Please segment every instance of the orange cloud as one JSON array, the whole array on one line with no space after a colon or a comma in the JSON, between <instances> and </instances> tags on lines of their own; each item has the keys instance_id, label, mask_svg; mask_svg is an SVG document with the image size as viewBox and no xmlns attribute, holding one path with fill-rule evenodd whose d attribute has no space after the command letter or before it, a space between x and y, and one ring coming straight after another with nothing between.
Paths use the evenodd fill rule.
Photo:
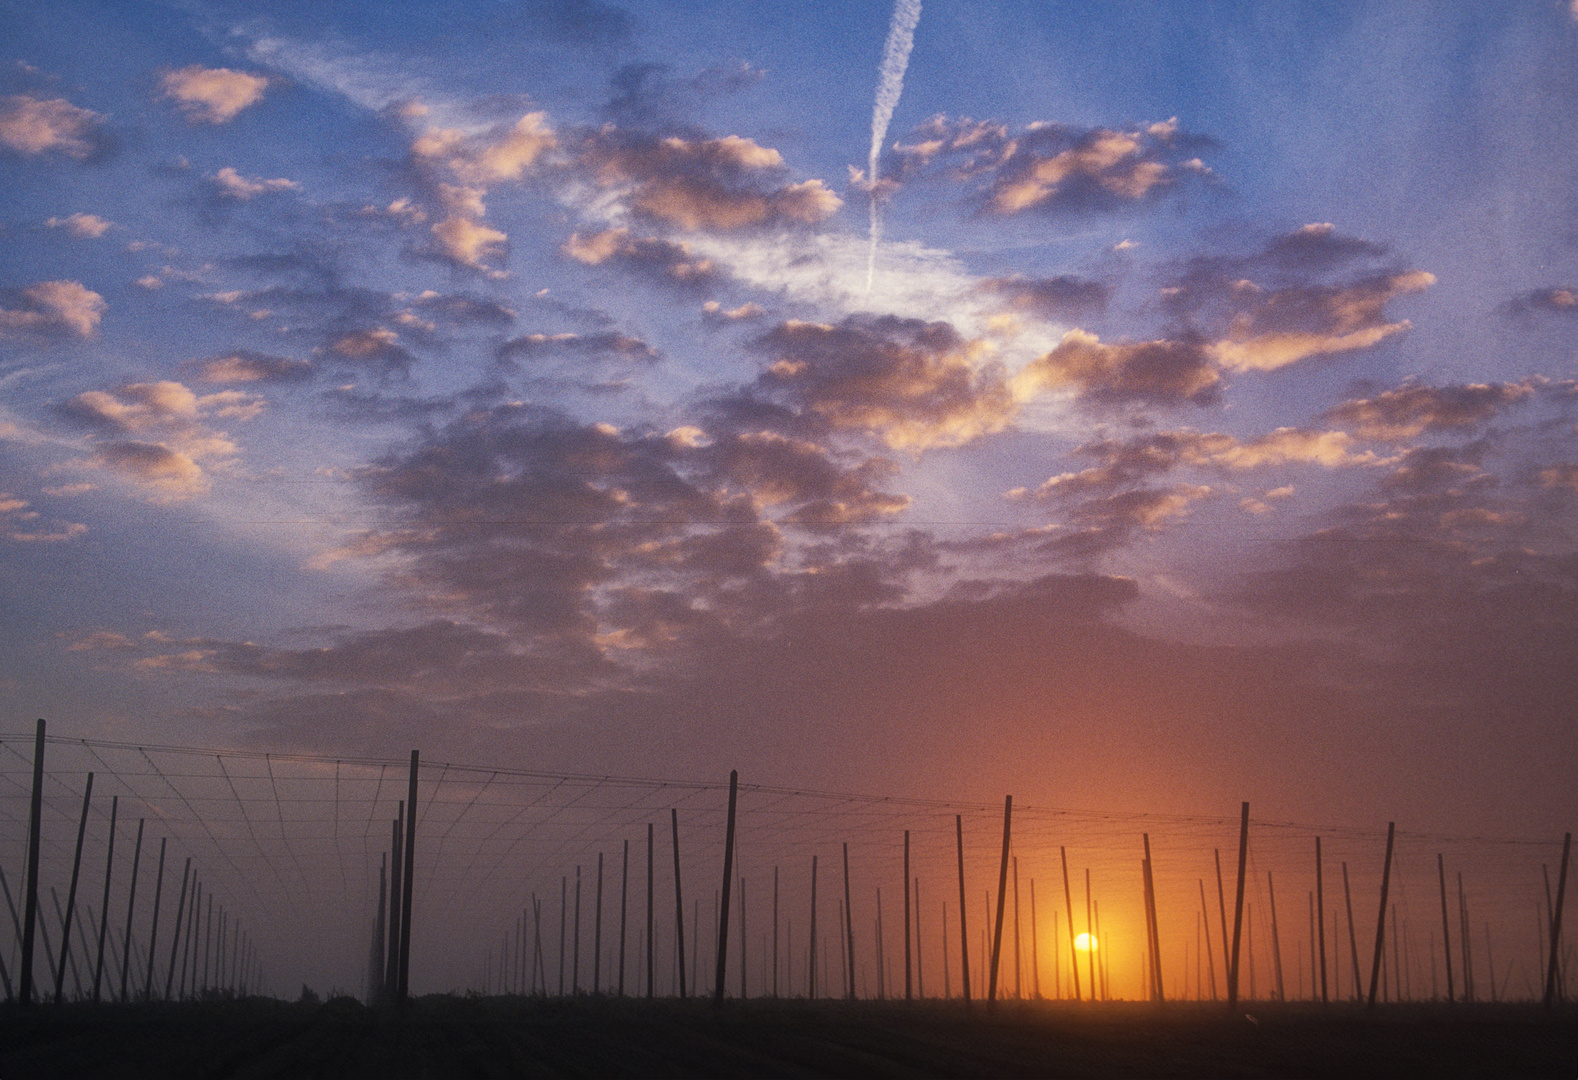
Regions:
<instances>
[{"instance_id":1,"label":"orange cloud","mask_svg":"<svg viewBox=\"0 0 1578 1080\"><path fill-rule=\"evenodd\" d=\"M174 100L191 123L219 124L230 120L241 111L260 100L270 81L267 77L223 68L208 69L196 64L168 71L159 78L162 96Z\"/></svg>"}]
</instances>

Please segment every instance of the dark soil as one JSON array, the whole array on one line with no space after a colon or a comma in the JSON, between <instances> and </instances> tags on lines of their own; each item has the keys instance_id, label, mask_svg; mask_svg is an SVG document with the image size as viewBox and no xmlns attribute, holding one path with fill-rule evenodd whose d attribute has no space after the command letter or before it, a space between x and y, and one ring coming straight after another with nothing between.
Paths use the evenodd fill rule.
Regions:
<instances>
[{"instance_id":1,"label":"dark soil","mask_svg":"<svg viewBox=\"0 0 1578 1080\"><path fill-rule=\"evenodd\" d=\"M1578 1077L1578 1010L1546 1011L1530 1006L1389 1006L1370 1013L1344 1006L1255 1004L1247 1014L1212 1005L1000 1003L993 1009L954 1002L731 1001L716 1009L708 1003L587 998L545 1001L431 996L396 1011L371 1010L345 998L314 1006L258 1000L181 1004L0 1008L0 1080L40 1077L1056 1077Z\"/></svg>"}]
</instances>

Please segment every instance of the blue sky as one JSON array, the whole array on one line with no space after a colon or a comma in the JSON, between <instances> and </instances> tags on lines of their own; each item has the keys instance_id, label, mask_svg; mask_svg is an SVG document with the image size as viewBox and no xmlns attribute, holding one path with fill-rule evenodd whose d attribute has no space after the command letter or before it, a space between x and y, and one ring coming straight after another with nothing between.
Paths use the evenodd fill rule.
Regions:
<instances>
[{"instance_id":1,"label":"blue sky","mask_svg":"<svg viewBox=\"0 0 1578 1080\"><path fill-rule=\"evenodd\" d=\"M710 776L735 766L755 780L919 792L952 782L964 793L1096 807L1200 811L1245 799L1308 821L1340 790L1356 823L1407 815L1430 827L1536 833L1562 827L1573 775L1575 402L1578 20L1566 4L924 4L879 167L881 234L868 291L872 97L891 8L561 3L464 5L6 4L0 99L0 633L0 696L17 727L42 714L69 734L326 751L423 752L584 770Z\"/></svg>"}]
</instances>

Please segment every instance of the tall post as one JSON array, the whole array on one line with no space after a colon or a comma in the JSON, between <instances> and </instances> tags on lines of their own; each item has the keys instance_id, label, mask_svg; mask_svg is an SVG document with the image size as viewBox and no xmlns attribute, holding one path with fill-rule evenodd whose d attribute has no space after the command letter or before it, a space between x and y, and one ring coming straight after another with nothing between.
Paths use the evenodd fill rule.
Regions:
<instances>
[{"instance_id":1,"label":"tall post","mask_svg":"<svg viewBox=\"0 0 1578 1080\"><path fill-rule=\"evenodd\" d=\"M397 803L397 814L391 824L390 886L388 932L385 985L387 1001L394 1001L398 991L399 970L401 913L403 906L403 836L405 804L403 800Z\"/></svg>"},{"instance_id":2,"label":"tall post","mask_svg":"<svg viewBox=\"0 0 1578 1080\"><path fill-rule=\"evenodd\" d=\"M86 780L73 863L73 868L68 891L68 898L65 912L61 955L55 981L55 1004L63 1002L63 983L70 947L70 928L75 912L75 904L80 872L81 859L94 776L90 771Z\"/></svg>"},{"instance_id":3,"label":"tall post","mask_svg":"<svg viewBox=\"0 0 1578 1080\"><path fill-rule=\"evenodd\" d=\"M962 837L962 815L956 815L956 828L960 906L959 913L961 944L961 963L963 998L968 1003L971 999L968 953L968 936L966 914L967 905L964 864L964 851Z\"/></svg>"},{"instance_id":4,"label":"tall post","mask_svg":"<svg viewBox=\"0 0 1578 1080\"><path fill-rule=\"evenodd\" d=\"M1268 892L1271 914L1272 944L1276 992L1277 1000L1285 1000L1285 992L1283 972L1280 949L1279 929L1275 902L1274 885L1272 872L1268 870Z\"/></svg>"},{"instance_id":5,"label":"tall post","mask_svg":"<svg viewBox=\"0 0 1578 1080\"><path fill-rule=\"evenodd\" d=\"M905 940L904 953L905 975L905 1000L912 999L912 968L910 908L911 900L910 873L910 830L904 830L903 862L904 888L904 930Z\"/></svg>"},{"instance_id":6,"label":"tall post","mask_svg":"<svg viewBox=\"0 0 1578 1080\"><path fill-rule=\"evenodd\" d=\"M375 1004L384 997L383 991L386 984L387 957L386 951L388 920L388 852L381 853L378 902L371 953L372 980L369 989L369 1004Z\"/></svg>"},{"instance_id":7,"label":"tall post","mask_svg":"<svg viewBox=\"0 0 1578 1080\"><path fill-rule=\"evenodd\" d=\"M169 1000L172 992L176 961L181 941L181 930L190 873L191 856L187 856L184 867L182 883L172 935L172 945L169 963L167 967L167 977L163 996L165 1000Z\"/></svg>"},{"instance_id":8,"label":"tall post","mask_svg":"<svg viewBox=\"0 0 1578 1080\"><path fill-rule=\"evenodd\" d=\"M622 998L625 994L626 957L629 863L629 841L626 837L623 842L620 914L619 969L617 984L617 994Z\"/></svg>"},{"instance_id":9,"label":"tall post","mask_svg":"<svg viewBox=\"0 0 1578 1080\"><path fill-rule=\"evenodd\" d=\"M1367 1007L1373 1009L1376 1002L1384 943L1386 910L1388 899L1390 869L1394 842L1395 822L1389 822L1377 928L1368 996Z\"/></svg>"},{"instance_id":10,"label":"tall post","mask_svg":"<svg viewBox=\"0 0 1578 1080\"><path fill-rule=\"evenodd\" d=\"M680 997L684 999L687 995L686 973L684 961L683 906L677 813L677 808L671 808L671 821L673 849L676 913L676 940Z\"/></svg>"},{"instance_id":11,"label":"tall post","mask_svg":"<svg viewBox=\"0 0 1578 1080\"><path fill-rule=\"evenodd\" d=\"M92 999L96 1004L100 999L104 956L108 924L111 878L118 811L118 795L112 797L112 807L107 846L106 866L99 929L93 993Z\"/></svg>"},{"instance_id":12,"label":"tall post","mask_svg":"<svg viewBox=\"0 0 1578 1080\"><path fill-rule=\"evenodd\" d=\"M848 845L845 841L843 849L844 891L843 927L847 940L847 997L853 1000L856 996L856 966L854 950L854 941L848 851Z\"/></svg>"},{"instance_id":13,"label":"tall post","mask_svg":"<svg viewBox=\"0 0 1578 1080\"><path fill-rule=\"evenodd\" d=\"M1239 958L1247 860L1249 805L1247 801L1242 803L1238 875L1230 961L1228 975L1228 1003L1230 1009L1236 1009L1239 979Z\"/></svg>"},{"instance_id":14,"label":"tall post","mask_svg":"<svg viewBox=\"0 0 1578 1080\"><path fill-rule=\"evenodd\" d=\"M775 863L773 880L772 953L772 997L777 998L779 994L779 868Z\"/></svg>"},{"instance_id":15,"label":"tall post","mask_svg":"<svg viewBox=\"0 0 1578 1080\"><path fill-rule=\"evenodd\" d=\"M403 878L397 999L402 1005L408 1000L409 987L410 947L414 890L414 850L417 819L417 804L419 765L419 752L413 748L411 752L404 842Z\"/></svg>"},{"instance_id":16,"label":"tall post","mask_svg":"<svg viewBox=\"0 0 1578 1080\"><path fill-rule=\"evenodd\" d=\"M724 857L723 878L719 914L716 965L716 978L713 998L715 1003L722 1003L725 990L726 965L736 820L736 808L738 773L732 769L730 774Z\"/></svg>"},{"instance_id":17,"label":"tall post","mask_svg":"<svg viewBox=\"0 0 1578 1080\"><path fill-rule=\"evenodd\" d=\"M1321 839L1318 835L1315 839L1316 873L1316 917L1318 932L1320 987L1321 1000L1323 1004L1328 1002L1327 961L1324 912L1323 875L1321 851Z\"/></svg>"},{"instance_id":18,"label":"tall post","mask_svg":"<svg viewBox=\"0 0 1578 1080\"><path fill-rule=\"evenodd\" d=\"M1454 977L1451 958L1450 931L1443 855L1438 852L1438 874L1440 889L1441 909L1443 928L1443 942L1446 960L1447 995L1449 1003L1455 1003Z\"/></svg>"},{"instance_id":19,"label":"tall post","mask_svg":"<svg viewBox=\"0 0 1578 1080\"><path fill-rule=\"evenodd\" d=\"M1091 873L1088 866L1085 871L1087 918L1087 965L1092 997L1091 1001L1102 1000L1103 996L1098 990L1096 970L1096 952L1100 944L1096 929L1091 884Z\"/></svg>"},{"instance_id":20,"label":"tall post","mask_svg":"<svg viewBox=\"0 0 1578 1080\"><path fill-rule=\"evenodd\" d=\"M1559 872L1556 901L1551 920L1550 937L1551 946L1544 995L1544 1004L1547 1009L1553 1008L1561 993L1560 974L1561 970L1560 949L1562 915L1569 864L1572 836L1570 832L1565 834L1562 859Z\"/></svg>"},{"instance_id":21,"label":"tall post","mask_svg":"<svg viewBox=\"0 0 1578 1080\"><path fill-rule=\"evenodd\" d=\"M999 882L989 971L988 1002L995 1002L996 994L1006 897L1008 865L1010 849L1012 796L1008 795L1005 802L1004 825L1001 850Z\"/></svg>"},{"instance_id":22,"label":"tall post","mask_svg":"<svg viewBox=\"0 0 1578 1080\"><path fill-rule=\"evenodd\" d=\"M1013 870L1013 929L1015 981L1015 1000L1023 998L1022 973L1022 950L1020 936L1019 881L1017 855L1012 858Z\"/></svg>"},{"instance_id":23,"label":"tall post","mask_svg":"<svg viewBox=\"0 0 1578 1080\"><path fill-rule=\"evenodd\" d=\"M41 717L36 724L30 811L27 868L24 883L24 912L19 982L19 1002L24 1007L33 1005L33 964L38 902L38 887L41 834L43 768L46 722Z\"/></svg>"},{"instance_id":24,"label":"tall post","mask_svg":"<svg viewBox=\"0 0 1578 1080\"><path fill-rule=\"evenodd\" d=\"M1208 908L1203 886L1203 879L1197 879L1199 890L1205 942L1205 952L1207 960L1207 968L1210 982L1212 1002L1218 1001L1214 964L1214 948L1211 943Z\"/></svg>"},{"instance_id":25,"label":"tall post","mask_svg":"<svg viewBox=\"0 0 1578 1080\"><path fill-rule=\"evenodd\" d=\"M1072 966L1074 997L1076 1001L1082 1000L1079 978L1078 953L1075 943L1073 910L1066 852L1066 847L1060 847L1068 924Z\"/></svg>"},{"instance_id":26,"label":"tall post","mask_svg":"<svg viewBox=\"0 0 1578 1080\"><path fill-rule=\"evenodd\" d=\"M746 885L745 879L741 876L739 883L740 935L740 996L743 1001L748 995L747 972Z\"/></svg>"},{"instance_id":27,"label":"tall post","mask_svg":"<svg viewBox=\"0 0 1578 1080\"><path fill-rule=\"evenodd\" d=\"M596 909L594 915L594 964L592 994L601 994L600 970L601 962L601 932L603 905L604 852L599 852L597 879L595 895L596 899Z\"/></svg>"},{"instance_id":28,"label":"tall post","mask_svg":"<svg viewBox=\"0 0 1578 1080\"><path fill-rule=\"evenodd\" d=\"M648 821L647 828L648 865L647 870L646 922L645 944L646 996L650 1000L654 995L654 958L655 954L654 935L655 863L655 853L654 824Z\"/></svg>"},{"instance_id":29,"label":"tall post","mask_svg":"<svg viewBox=\"0 0 1578 1080\"><path fill-rule=\"evenodd\" d=\"M1035 1000L1040 1000L1042 996L1039 980L1039 940L1038 936L1035 885L1035 878L1031 877L1029 883L1030 900L1029 904L1031 927L1030 939L1031 943L1030 953L1032 962L1032 995ZM1054 958L1056 955L1056 943L1054 939Z\"/></svg>"},{"instance_id":30,"label":"tall post","mask_svg":"<svg viewBox=\"0 0 1578 1080\"><path fill-rule=\"evenodd\" d=\"M167 837L161 839L158 867L156 874L156 887L148 945L147 969L143 996L145 1000L151 999L152 987L155 966L154 961L156 940L162 892L162 876L166 853Z\"/></svg>"},{"instance_id":31,"label":"tall post","mask_svg":"<svg viewBox=\"0 0 1578 1080\"><path fill-rule=\"evenodd\" d=\"M1142 834L1145 854L1143 870L1147 920L1151 959L1151 978L1153 985L1154 999L1161 1003L1164 999L1160 954L1159 930L1154 883L1154 876L1148 834Z\"/></svg>"},{"instance_id":32,"label":"tall post","mask_svg":"<svg viewBox=\"0 0 1578 1080\"><path fill-rule=\"evenodd\" d=\"M915 951L916 988L917 997L925 999L922 958L921 902L918 876L913 879L914 891L915 927L914 931Z\"/></svg>"},{"instance_id":33,"label":"tall post","mask_svg":"<svg viewBox=\"0 0 1578 1080\"><path fill-rule=\"evenodd\" d=\"M818 857L813 853L811 872L811 888L810 892L811 908L809 924L808 986L808 999L814 1000L817 994L817 879Z\"/></svg>"},{"instance_id":34,"label":"tall post","mask_svg":"<svg viewBox=\"0 0 1578 1080\"><path fill-rule=\"evenodd\" d=\"M145 820L140 817L134 849L134 857L128 897L126 924L123 946L119 997L122 1002L128 1000L128 981L131 960L133 915L140 860L140 853L144 831Z\"/></svg>"},{"instance_id":35,"label":"tall post","mask_svg":"<svg viewBox=\"0 0 1578 1080\"><path fill-rule=\"evenodd\" d=\"M580 990L579 981L580 932L581 910L582 866L577 865L576 872L575 904L574 909L571 978L572 995L578 995Z\"/></svg>"},{"instance_id":36,"label":"tall post","mask_svg":"<svg viewBox=\"0 0 1578 1080\"><path fill-rule=\"evenodd\" d=\"M1352 988L1352 1000L1358 1002L1360 994L1360 972L1356 941L1356 931L1353 913L1350 884L1346 862L1341 863L1343 877L1344 899L1350 945L1350 953Z\"/></svg>"}]
</instances>

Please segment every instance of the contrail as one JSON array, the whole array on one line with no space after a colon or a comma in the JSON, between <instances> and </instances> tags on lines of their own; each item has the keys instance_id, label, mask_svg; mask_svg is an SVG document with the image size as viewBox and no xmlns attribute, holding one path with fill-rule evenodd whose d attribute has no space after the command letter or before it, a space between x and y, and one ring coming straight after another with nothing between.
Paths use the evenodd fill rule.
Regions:
<instances>
[{"instance_id":1,"label":"contrail","mask_svg":"<svg viewBox=\"0 0 1578 1080\"><path fill-rule=\"evenodd\" d=\"M872 135L868 161L867 177L870 196L870 244L866 290L869 295L873 287L875 259L881 228L879 193L877 188L879 156L893 112L901 96L904 76L913 44L914 33L921 13L921 0L896 0L879 72L872 122Z\"/></svg>"}]
</instances>

